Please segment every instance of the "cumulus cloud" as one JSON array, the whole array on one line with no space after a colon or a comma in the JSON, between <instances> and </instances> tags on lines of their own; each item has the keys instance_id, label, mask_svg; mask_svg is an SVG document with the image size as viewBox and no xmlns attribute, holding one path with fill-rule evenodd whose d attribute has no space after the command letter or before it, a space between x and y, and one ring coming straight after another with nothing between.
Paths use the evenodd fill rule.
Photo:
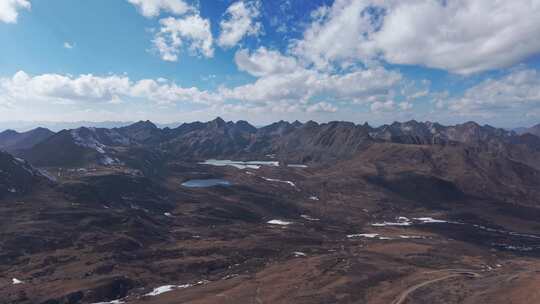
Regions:
<instances>
[{"instance_id":1,"label":"cumulus cloud","mask_svg":"<svg viewBox=\"0 0 540 304\"><path fill-rule=\"evenodd\" d=\"M325 102L320 102L316 103L307 107L307 112L330 112L332 113L337 111L337 107L329 103Z\"/></svg>"},{"instance_id":2,"label":"cumulus cloud","mask_svg":"<svg viewBox=\"0 0 540 304\"><path fill-rule=\"evenodd\" d=\"M246 36L256 36L260 33L262 28L261 23L255 20L260 16L260 1L249 1L240 0L230 5L226 11L224 19L220 23L221 34L218 39L218 45L225 48L234 46Z\"/></svg>"},{"instance_id":3,"label":"cumulus cloud","mask_svg":"<svg viewBox=\"0 0 540 304\"><path fill-rule=\"evenodd\" d=\"M333 73L328 71L321 71L301 65L295 57L284 55L277 51L262 47L251 53L246 50L241 50L236 53L235 60L238 68L258 78L255 82L229 89L222 89L221 93L228 98L257 102L272 100L293 100L303 103L307 103L316 97L324 95L331 98L335 101L341 101L358 104L364 104L382 99L393 98L395 89L404 84L402 75L398 72L387 70L381 67L363 68L352 69L348 72ZM416 93L410 87L411 92Z\"/></svg>"},{"instance_id":4,"label":"cumulus cloud","mask_svg":"<svg viewBox=\"0 0 540 304\"><path fill-rule=\"evenodd\" d=\"M196 87L185 88L177 85L177 84L164 80L143 79L134 83L130 89L130 96L153 101L159 104L166 104L182 102L192 102L204 104L216 104L222 101L221 97L213 93L207 91L201 90Z\"/></svg>"},{"instance_id":5,"label":"cumulus cloud","mask_svg":"<svg viewBox=\"0 0 540 304\"><path fill-rule=\"evenodd\" d=\"M334 113L338 111L337 103L351 104L355 99L360 104L370 104L393 98L395 94L393 88L400 85L401 77L399 73L386 70L382 68L359 70L341 75L324 73L297 66L296 70L286 73L265 73L254 82L234 87L222 86L215 90L209 91L194 87L183 87L164 78L132 80L126 75L115 75L99 76L88 74L75 76L71 75L53 74L30 75L21 71L10 77L0 78L0 105L19 107L23 104L27 104L29 112L36 105L72 105L78 110L87 106L94 109L107 105L124 103L127 110L134 104L152 104L157 106L194 105L217 111L233 111L237 113L264 113L265 111L275 113ZM332 100L330 102L320 100Z\"/></svg>"},{"instance_id":6,"label":"cumulus cloud","mask_svg":"<svg viewBox=\"0 0 540 304\"><path fill-rule=\"evenodd\" d=\"M401 78L399 73L386 70L382 68L361 70L343 74L330 74L298 67L294 72L279 74L269 74L259 78L255 82L231 88L221 88L220 93L224 98L252 102L266 102L284 100L305 104L311 102L317 98L323 96L334 101L341 101L349 103L363 104L375 101L374 96L378 98L387 98L394 93L392 88L399 86Z\"/></svg>"},{"instance_id":7,"label":"cumulus cloud","mask_svg":"<svg viewBox=\"0 0 540 304\"><path fill-rule=\"evenodd\" d=\"M146 17L155 17L159 15L161 11L168 12L177 15L182 15L188 12L193 10L193 7L188 4L182 0L128 0L128 2L136 6L141 14Z\"/></svg>"},{"instance_id":8,"label":"cumulus cloud","mask_svg":"<svg viewBox=\"0 0 540 304\"><path fill-rule=\"evenodd\" d=\"M398 105L401 110L406 111L411 110L413 107L412 103L408 102L400 102Z\"/></svg>"},{"instance_id":9,"label":"cumulus cloud","mask_svg":"<svg viewBox=\"0 0 540 304\"><path fill-rule=\"evenodd\" d=\"M252 53L245 49L237 51L235 55L235 62L239 69L257 77L273 74L287 73L295 71L298 67L296 59L292 57L283 56L279 51L269 50L264 47L261 47Z\"/></svg>"},{"instance_id":10,"label":"cumulus cloud","mask_svg":"<svg viewBox=\"0 0 540 304\"><path fill-rule=\"evenodd\" d=\"M395 107L395 102L391 100L388 100L383 102L381 101L377 101L371 104L370 108L372 112L379 113L377 112L382 112L393 111Z\"/></svg>"},{"instance_id":11,"label":"cumulus cloud","mask_svg":"<svg viewBox=\"0 0 540 304\"><path fill-rule=\"evenodd\" d=\"M319 68L327 68L332 65L361 61L368 64L374 61L382 60L394 64L419 65L441 69L460 74L468 74L493 69L511 66L540 51L540 2L533 0L502 1L480 0L473 1L463 0L442 1L424 0L399 1L394 0L336 0L330 7L324 6L312 14L313 20L301 39L292 43L291 49L307 61L313 63Z\"/></svg>"},{"instance_id":12,"label":"cumulus cloud","mask_svg":"<svg viewBox=\"0 0 540 304\"><path fill-rule=\"evenodd\" d=\"M189 16L178 18L169 17L160 20L161 27L154 37L153 43L163 60L168 61L178 61L178 56L183 48L187 49L192 55L201 55L205 57L213 57L214 52L213 45L213 37L210 28L210 20L202 18L198 15L189 15Z\"/></svg>"},{"instance_id":13,"label":"cumulus cloud","mask_svg":"<svg viewBox=\"0 0 540 304\"><path fill-rule=\"evenodd\" d=\"M0 22L9 23L16 23L18 16L18 11L22 9L30 10L31 4L29 0L0 0Z\"/></svg>"},{"instance_id":14,"label":"cumulus cloud","mask_svg":"<svg viewBox=\"0 0 540 304\"><path fill-rule=\"evenodd\" d=\"M30 99L34 99L38 101L47 101L57 103L62 103L79 101L98 102L109 102L117 99L118 95L123 94L129 89L129 81L126 77L118 76L97 77L90 74L80 76L75 78L67 75L53 74L44 74L36 76L32 76L22 71L18 71L12 78L4 78L0 79L0 90L5 97L15 100Z\"/></svg>"},{"instance_id":15,"label":"cumulus cloud","mask_svg":"<svg viewBox=\"0 0 540 304\"><path fill-rule=\"evenodd\" d=\"M488 115L503 111L512 110L519 110L526 114L527 109L540 107L540 75L537 70L527 69L517 69L498 79L487 79L476 85L466 90L462 97L454 98L450 98L445 102L451 111L463 114L477 114Z\"/></svg>"},{"instance_id":16,"label":"cumulus cloud","mask_svg":"<svg viewBox=\"0 0 540 304\"><path fill-rule=\"evenodd\" d=\"M354 67L344 71L318 70L305 65L293 55L285 55L275 50L271 50L262 47L250 53L246 50L238 50L235 56L235 60L239 69L257 77L254 82L232 88L220 87L219 94L224 100L235 100L270 110L272 105L279 105L288 109L300 110L309 113L322 112L333 113L338 111L337 103L372 107L373 112L392 111L396 110L409 111L412 107L412 103L405 101L397 104L393 101L396 96L406 100L404 93L417 95L416 99L427 94L426 84L421 84L418 88L413 81L407 80L397 71L388 70L380 66L363 67ZM317 102L322 99L333 101L331 102Z\"/></svg>"},{"instance_id":17,"label":"cumulus cloud","mask_svg":"<svg viewBox=\"0 0 540 304\"><path fill-rule=\"evenodd\" d=\"M209 104L220 100L218 96L195 88L184 88L163 79L144 79L137 81L130 80L127 76L111 75L102 77L89 74L76 76L55 74L44 74L33 76L22 71L18 71L12 78L0 78L0 99L6 102L16 103L22 101L31 101L54 104L67 104L78 103L82 104L101 103L117 103L124 100L141 99L157 104L162 104L184 102Z\"/></svg>"}]
</instances>

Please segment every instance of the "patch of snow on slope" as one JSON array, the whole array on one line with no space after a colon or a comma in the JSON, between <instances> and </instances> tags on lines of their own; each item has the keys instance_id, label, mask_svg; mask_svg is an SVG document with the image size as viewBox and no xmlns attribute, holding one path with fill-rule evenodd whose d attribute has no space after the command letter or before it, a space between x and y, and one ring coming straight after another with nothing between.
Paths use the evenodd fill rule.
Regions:
<instances>
[{"instance_id":1,"label":"patch of snow on slope","mask_svg":"<svg viewBox=\"0 0 540 304\"><path fill-rule=\"evenodd\" d=\"M112 301L106 302L92 303L95 304L123 304L126 302L119 300L114 300Z\"/></svg>"},{"instance_id":2,"label":"patch of snow on slope","mask_svg":"<svg viewBox=\"0 0 540 304\"><path fill-rule=\"evenodd\" d=\"M120 162L116 159L111 158L110 156L104 155L101 161L102 164L107 166L119 163Z\"/></svg>"},{"instance_id":3,"label":"patch of snow on slope","mask_svg":"<svg viewBox=\"0 0 540 304\"><path fill-rule=\"evenodd\" d=\"M406 235L400 235L399 237L402 239L424 239L427 237L422 236Z\"/></svg>"},{"instance_id":4,"label":"patch of snow on slope","mask_svg":"<svg viewBox=\"0 0 540 304\"><path fill-rule=\"evenodd\" d=\"M347 238L357 238L359 237L376 239L383 240L391 240L392 238L379 235L380 234L372 233L367 233L365 234L355 234L347 235Z\"/></svg>"},{"instance_id":5,"label":"patch of snow on slope","mask_svg":"<svg viewBox=\"0 0 540 304\"><path fill-rule=\"evenodd\" d=\"M24 282L15 278L13 278L12 281L12 285L15 285L24 284Z\"/></svg>"},{"instance_id":6,"label":"patch of snow on slope","mask_svg":"<svg viewBox=\"0 0 540 304\"><path fill-rule=\"evenodd\" d=\"M198 164L217 166L232 166L239 169L258 169L262 166L272 166L276 167L279 166L279 162L275 161L242 161L224 160L220 160L210 159Z\"/></svg>"},{"instance_id":7,"label":"patch of snow on slope","mask_svg":"<svg viewBox=\"0 0 540 304\"><path fill-rule=\"evenodd\" d=\"M143 296L158 296L158 295L172 291L176 289L183 289L195 286L202 285L209 283L210 282L206 280L202 280L197 282L193 284L172 285L166 285L155 288L153 291L146 294Z\"/></svg>"},{"instance_id":8,"label":"patch of snow on slope","mask_svg":"<svg viewBox=\"0 0 540 304\"><path fill-rule=\"evenodd\" d=\"M84 138L79 134L79 130L77 129L73 129L75 130L71 130L71 134L76 144L80 146L96 150L99 153L104 154L105 152L104 148L106 147L105 145L101 143L95 138L91 136L86 138Z\"/></svg>"},{"instance_id":9,"label":"patch of snow on slope","mask_svg":"<svg viewBox=\"0 0 540 304\"><path fill-rule=\"evenodd\" d=\"M12 161L14 165L19 166L20 164L20 167L33 176L37 175L36 174L36 170L25 160L18 158L14 158L14 160Z\"/></svg>"},{"instance_id":10,"label":"patch of snow on slope","mask_svg":"<svg viewBox=\"0 0 540 304\"><path fill-rule=\"evenodd\" d=\"M155 288L154 289L154 290L144 295L147 296L155 296L168 292L172 291L178 287L175 285L166 285Z\"/></svg>"},{"instance_id":11,"label":"patch of snow on slope","mask_svg":"<svg viewBox=\"0 0 540 304\"><path fill-rule=\"evenodd\" d=\"M288 164L287 167L296 168L308 168L308 166L307 165L299 164Z\"/></svg>"},{"instance_id":12,"label":"patch of snow on slope","mask_svg":"<svg viewBox=\"0 0 540 304\"><path fill-rule=\"evenodd\" d=\"M355 238L359 237L372 238L376 238L380 235L379 234L373 233L371 234L353 234L347 235L347 238Z\"/></svg>"},{"instance_id":13,"label":"patch of snow on slope","mask_svg":"<svg viewBox=\"0 0 540 304\"><path fill-rule=\"evenodd\" d=\"M286 226L291 224L294 222L285 221L277 219L273 219L275 220L271 220L266 223L273 225L277 225Z\"/></svg>"},{"instance_id":14,"label":"patch of snow on slope","mask_svg":"<svg viewBox=\"0 0 540 304\"><path fill-rule=\"evenodd\" d=\"M291 181L287 181L276 179L269 178L265 177L260 177L263 179L267 181L274 182L286 183L292 186L292 187L296 187L295 183L294 183Z\"/></svg>"},{"instance_id":15,"label":"patch of snow on slope","mask_svg":"<svg viewBox=\"0 0 540 304\"><path fill-rule=\"evenodd\" d=\"M397 219L396 217L396 222L387 222L385 221L381 223L374 223L370 225L372 226L380 227L389 226L410 226L412 223L408 218L404 217L398 217Z\"/></svg>"},{"instance_id":16,"label":"patch of snow on slope","mask_svg":"<svg viewBox=\"0 0 540 304\"><path fill-rule=\"evenodd\" d=\"M48 179L48 180L53 182L57 182L57 181L56 177L55 177L50 174L44 169L38 169L39 174L44 177Z\"/></svg>"},{"instance_id":17,"label":"patch of snow on slope","mask_svg":"<svg viewBox=\"0 0 540 304\"><path fill-rule=\"evenodd\" d=\"M315 218L314 218L308 215L302 214L301 217L309 221L318 221L321 219Z\"/></svg>"},{"instance_id":18,"label":"patch of snow on slope","mask_svg":"<svg viewBox=\"0 0 540 304\"><path fill-rule=\"evenodd\" d=\"M447 221L435 219L430 217L421 217L419 218L413 218L414 220L419 221L422 223L447 223Z\"/></svg>"}]
</instances>

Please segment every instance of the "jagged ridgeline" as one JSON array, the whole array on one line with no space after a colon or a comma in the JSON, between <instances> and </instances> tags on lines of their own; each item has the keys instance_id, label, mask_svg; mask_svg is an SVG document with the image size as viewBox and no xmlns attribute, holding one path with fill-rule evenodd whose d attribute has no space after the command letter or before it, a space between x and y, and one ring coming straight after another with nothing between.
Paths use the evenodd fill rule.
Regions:
<instances>
[{"instance_id":1,"label":"jagged ridgeline","mask_svg":"<svg viewBox=\"0 0 540 304\"><path fill-rule=\"evenodd\" d=\"M453 126L444 126L437 123L412 121L376 127L372 127L367 124L359 125L347 122L333 122L321 124L311 121L305 123L280 121L264 127L256 128L245 121L227 122L218 118L205 123L199 122L181 124L176 128L167 128L161 129L149 121L142 121L125 127L108 129L102 128L82 128L71 130L64 130L55 134L39 129L15 136L13 131L6 131L0 134L0 138L11 138L0 145L4 149L24 158L37 166L81 166L89 164L113 165L124 162L136 165L136 161L131 155L136 154L152 162L158 162L163 158L171 159L236 158L259 158L274 154L280 160L292 162L322 162L351 157L371 144L381 142L401 144L430 145L466 145L472 148L504 154L535 167L540 165L537 161L519 156L528 153L536 153L539 149L540 144L533 127L527 132L518 133L470 122Z\"/></svg>"}]
</instances>

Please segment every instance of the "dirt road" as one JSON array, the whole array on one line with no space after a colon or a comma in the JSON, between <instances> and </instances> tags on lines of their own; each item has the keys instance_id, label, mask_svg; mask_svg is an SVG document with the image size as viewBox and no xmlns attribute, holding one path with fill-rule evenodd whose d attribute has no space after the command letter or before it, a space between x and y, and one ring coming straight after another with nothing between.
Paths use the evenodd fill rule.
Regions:
<instances>
[{"instance_id":1,"label":"dirt road","mask_svg":"<svg viewBox=\"0 0 540 304\"><path fill-rule=\"evenodd\" d=\"M451 269L447 270L435 271L438 272L452 272L452 273L444 276L426 281L408 288L400 294L392 304L403 304L410 295L417 290L426 286L432 284L445 280L455 277L464 276L473 277L480 277L481 275L475 272L467 270L460 270Z\"/></svg>"}]
</instances>

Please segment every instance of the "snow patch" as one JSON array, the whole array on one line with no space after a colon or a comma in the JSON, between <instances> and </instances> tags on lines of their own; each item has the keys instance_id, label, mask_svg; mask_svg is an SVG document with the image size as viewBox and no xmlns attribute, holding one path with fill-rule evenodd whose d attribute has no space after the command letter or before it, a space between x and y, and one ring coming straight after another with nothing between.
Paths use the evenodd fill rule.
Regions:
<instances>
[{"instance_id":1,"label":"snow patch","mask_svg":"<svg viewBox=\"0 0 540 304\"><path fill-rule=\"evenodd\" d=\"M372 226L378 227L391 226L409 226L413 223L406 217L402 217L402 216L396 218L396 222L387 222L385 221L381 223L374 223L370 225Z\"/></svg>"},{"instance_id":2,"label":"snow patch","mask_svg":"<svg viewBox=\"0 0 540 304\"><path fill-rule=\"evenodd\" d=\"M308 215L302 214L301 217L309 221L318 221L321 219L315 218L314 218Z\"/></svg>"},{"instance_id":3,"label":"snow patch","mask_svg":"<svg viewBox=\"0 0 540 304\"><path fill-rule=\"evenodd\" d=\"M86 137L88 138L83 138L79 133L80 129L73 129L75 130L71 130L71 134L76 144L82 147L84 147L92 149L98 152L99 153L104 154L106 150L104 150L106 146L100 142L95 138L92 136Z\"/></svg>"},{"instance_id":4,"label":"snow patch","mask_svg":"<svg viewBox=\"0 0 540 304\"><path fill-rule=\"evenodd\" d=\"M371 233L368 233L364 234L355 234L347 235L347 238L359 238L359 237L376 239L383 240L392 240L392 238L383 236L379 235L381 234Z\"/></svg>"},{"instance_id":5,"label":"snow patch","mask_svg":"<svg viewBox=\"0 0 540 304\"><path fill-rule=\"evenodd\" d=\"M53 182L57 182L57 178L48 173L45 169L38 169L39 174L44 177L48 179L48 180ZM59 174L60 176L60 173Z\"/></svg>"},{"instance_id":6,"label":"snow patch","mask_svg":"<svg viewBox=\"0 0 540 304\"><path fill-rule=\"evenodd\" d=\"M448 221L436 219L429 217L423 217L413 218L412 220L406 217L400 216L401 217L397 217L395 222L391 222L383 221L385 222L375 223L374 223L370 225L376 227L393 226L410 226L414 224L429 224L448 223Z\"/></svg>"},{"instance_id":7,"label":"snow patch","mask_svg":"<svg viewBox=\"0 0 540 304\"><path fill-rule=\"evenodd\" d=\"M115 300L107 302L103 302L93 303L94 304L124 304L125 302L121 300Z\"/></svg>"},{"instance_id":8,"label":"snow patch","mask_svg":"<svg viewBox=\"0 0 540 304\"><path fill-rule=\"evenodd\" d=\"M13 278L12 281L12 285L15 285L24 284L24 282L20 280L16 279L18 278Z\"/></svg>"},{"instance_id":9,"label":"snow patch","mask_svg":"<svg viewBox=\"0 0 540 304\"><path fill-rule=\"evenodd\" d=\"M404 239L425 239L425 237L423 236L406 235L405 235L400 235L399 238Z\"/></svg>"},{"instance_id":10,"label":"snow patch","mask_svg":"<svg viewBox=\"0 0 540 304\"><path fill-rule=\"evenodd\" d=\"M319 201L319 198L316 196L310 196L309 198L310 200Z\"/></svg>"},{"instance_id":11,"label":"snow patch","mask_svg":"<svg viewBox=\"0 0 540 304\"><path fill-rule=\"evenodd\" d=\"M210 159L198 164L217 166L232 166L239 169L258 169L262 166L268 166L279 167L279 161L243 161L223 160Z\"/></svg>"},{"instance_id":12,"label":"snow patch","mask_svg":"<svg viewBox=\"0 0 540 304\"><path fill-rule=\"evenodd\" d=\"M293 252L293 255L296 257L305 257L308 255L302 252L296 251L298 252Z\"/></svg>"},{"instance_id":13,"label":"snow patch","mask_svg":"<svg viewBox=\"0 0 540 304\"><path fill-rule=\"evenodd\" d=\"M413 218L414 220L419 221L423 224L426 223L447 223L447 221L436 219L429 217L422 217L418 218Z\"/></svg>"},{"instance_id":14,"label":"snow patch","mask_svg":"<svg viewBox=\"0 0 540 304\"><path fill-rule=\"evenodd\" d=\"M293 187L296 187L295 183L291 182L293 181L288 181L276 179L269 178L265 177L260 177L263 179L267 181L273 182L277 182L284 183L288 184Z\"/></svg>"},{"instance_id":15,"label":"snow patch","mask_svg":"<svg viewBox=\"0 0 540 304\"><path fill-rule=\"evenodd\" d=\"M294 222L285 221L277 219L273 219L275 220L271 220L266 223L273 225L277 225L286 226L291 224Z\"/></svg>"},{"instance_id":16,"label":"snow patch","mask_svg":"<svg viewBox=\"0 0 540 304\"><path fill-rule=\"evenodd\" d=\"M107 155L104 155L100 161L102 165L108 166L119 163L120 162L116 159L114 159Z\"/></svg>"},{"instance_id":17,"label":"snow patch","mask_svg":"<svg viewBox=\"0 0 540 304\"><path fill-rule=\"evenodd\" d=\"M145 296L155 296L168 292L172 291L178 287L175 285L165 285L156 288L152 291L144 295Z\"/></svg>"},{"instance_id":18,"label":"snow patch","mask_svg":"<svg viewBox=\"0 0 540 304\"><path fill-rule=\"evenodd\" d=\"M296 168L308 168L308 166L307 165L299 164L288 164L287 167Z\"/></svg>"}]
</instances>

